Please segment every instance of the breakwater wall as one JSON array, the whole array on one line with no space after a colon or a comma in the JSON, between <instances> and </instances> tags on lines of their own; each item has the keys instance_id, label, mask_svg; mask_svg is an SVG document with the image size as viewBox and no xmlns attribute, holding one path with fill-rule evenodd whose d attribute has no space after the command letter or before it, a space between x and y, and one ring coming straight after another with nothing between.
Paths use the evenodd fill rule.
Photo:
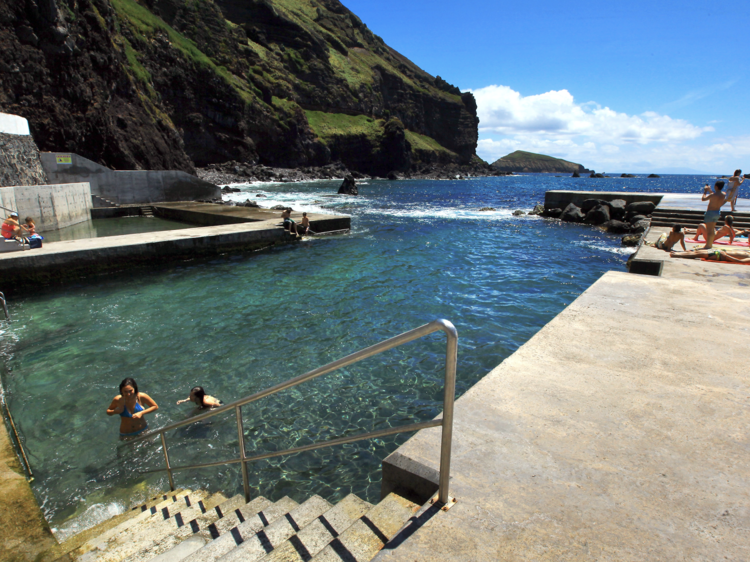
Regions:
<instances>
[{"instance_id":1,"label":"breakwater wall","mask_svg":"<svg viewBox=\"0 0 750 562\"><path fill-rule=\"evenodd\" d=\"M122 205L172 201L205 200L221 199L221 192L218 186L181 171L148 171L138 170L114 171L74 153L44 153L40 154L42 166L50 181L57 183L67 183L88 182L91 186L91 194Z\"/></svg>"},{"instance_id":2,"label":"breakwater wall","mask_svg":"<svg viewBox=\"0 0 750 562\"><path fill-rule=\"evenodd\" d=\"M614 192L586 191L576 191L555 190L546 192L544 205L546 210L555 208L564 209L568 204L572 203L580 207L585 200L592 199L597 199L606 201L623 200L627 203L642 202L651 202L658 205L665 194L661 193Z\"/></svg>"},{"instance_id":3,"label":"breakwater wall","mask_svg":"<svg viewBox=\"0 0 750 562\"><path fill-rule=\"evenodd\" d=\"M92 204L89 183L76 183L61 185L39 185L4 187L0 189L0 206L10 209L17 210L22 222L27 215L34 219L37 231L41 233L74 225L89 220Z\"/></svg>"}]
</instances>

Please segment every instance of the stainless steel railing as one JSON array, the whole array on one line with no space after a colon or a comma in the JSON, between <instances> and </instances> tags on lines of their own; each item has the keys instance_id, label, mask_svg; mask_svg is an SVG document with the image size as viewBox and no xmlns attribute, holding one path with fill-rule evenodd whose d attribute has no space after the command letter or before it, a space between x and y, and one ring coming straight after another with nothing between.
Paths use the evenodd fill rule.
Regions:
<instances>
[{"instance_id":1,"label":"stainless steel railing","mask_svg":"<svg viewBox=\"0 0 750 562\"><path fill-rule=\"evenodd\" d=\"M247 463L260 460L364 440L440 426L442 430L440 460L439 492L438 501L446 505L449 498L450 457L451 451L458 339L457 331L451 322L440 319L406 332L299 376L203 414L144 434L133 439L130 443L159 435L163 448L166 468L145 471L141 473L167 472L171 489L175 490L173 475L176 471L241 463L242 468L243 486L246 501L250 501L250 490ZM335 439L300 447L251 456L246 456L241 410L242 406L287 389L428 335L438 331L444 331L447 337L443 410L442 419L406 425ZM236 413L240 458L222 461L174 467L170 463L165 433L232 410Z\"/></svg>"},{"instance_id":2,"label":"stainless steel railing","mask_svg":"<svg viewBox=\"0 0 750 562\"><path fill-rule=\"evenodd\" d=\"M10 318L7 306L6 299L3 293L1 291L0 294L0 306L1 304L7 321L10 322Z\"/></svg>"}]
</instances>

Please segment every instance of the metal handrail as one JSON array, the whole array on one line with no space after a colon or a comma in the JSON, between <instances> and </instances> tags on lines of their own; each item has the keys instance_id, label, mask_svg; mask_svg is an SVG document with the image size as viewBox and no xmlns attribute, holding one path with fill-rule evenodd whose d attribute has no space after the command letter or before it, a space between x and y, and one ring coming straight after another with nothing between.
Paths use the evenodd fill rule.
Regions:
<instances>
[{"instance_id":1,"label":"metal handrail","mask_svg":"<svg viewBox=\"0 0 750 562\"><path fill-rule=\"evenodd\" d=\"M6 319L10 324L10 318L7 306L6 299L3 293L1 291L0 294L0 304L1 304L5 314Z\"/></svg>"},{"instance_id":2,"label":"metal handrail","mask_svg":"<svg viewBox=\"0 0 750 562\"><path fill-rule=\"evenodd\" d=\"M250 502L250 490L247 463L270 458L400 433L411 432L438 426L442 428L438 501L444 504L448 502L450 463L458 340L457 331L450 321L439 319L354 353L343 358L231 403L214 409L204 414L151 431L128 441L132 443L160 435L167 468L144 471L141 473L168 472L170 489L174 490L173 471L241 463L245 499ZM246 453L241 413L242 406L287 389L428 335L437 331L444 331L447 337L443 407L442 419L396 427L327 441L290 449L248 457ZM169 431L227 412L235 409L239 441L240 458L186 466L171 467L165 435Z\"/></svg>"}]
</instances>

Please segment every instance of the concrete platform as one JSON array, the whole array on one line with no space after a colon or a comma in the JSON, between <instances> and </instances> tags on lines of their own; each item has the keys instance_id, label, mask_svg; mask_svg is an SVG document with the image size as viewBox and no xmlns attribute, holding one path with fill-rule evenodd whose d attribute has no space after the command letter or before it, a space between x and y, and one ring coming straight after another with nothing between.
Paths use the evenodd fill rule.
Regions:
<instances>
[{"instance_id":1,"label":"concrete platform","mask_svg":"<svg viewBox=\"0 0 750 562\"><path fill-rule=\"evenodd\" d=\"M282 229L279 211L260 213L248 212L239 222L232 224L108 237L63 241L46 244L40 249L0 253L0 277L5 295L21 292L42 284L57 284L95 274L118 271L139 267L147 267L170 260L189 259L237 251L251 251L294 242L299 238ZM320 234L333 231L345 231L350 229L350 217L329 215L310 214L311 229ZM248 214L257 217L248 220Z\"/></svg>"},{"instance_id":2,"label":"concrete platform","mask_svg":"<svg viewBox=\"0 0 750 562\"><path fill-rule=\"evenodd\" d=\"M747 368L750 355L750 296L743 279L732 276L745 271L739 266L685 262L699 268L691 277L654 277L612 272L606 274L523 346L456 402L450 494L459 500L451 510L413 521L396 548L385 548L377 561L576 560L750 560L750 375ZM384 488L395 483L387 481L387 466L394 463L423 477L436 474L440 447L440 429L421 430L384 462Z\"/></svg>"},{"instance_id":3,"label":"concrete platform","mask_svg":"<svg viewBox=\"0 0 750 562\"><path fill-rule=\"evenodd\" d=\"M707 202L701 200L702 194L675 194L669 193L663 195L657 206L658 210L681 210L705 212L707 207ZM746 213L750 213L750 200L738 198L735 208L737 212ZM727 203L722 207L722 211L726 212L730 212L731 206ZM727 188L725 186L725 193Z\"/></svg>"}]
</instances>

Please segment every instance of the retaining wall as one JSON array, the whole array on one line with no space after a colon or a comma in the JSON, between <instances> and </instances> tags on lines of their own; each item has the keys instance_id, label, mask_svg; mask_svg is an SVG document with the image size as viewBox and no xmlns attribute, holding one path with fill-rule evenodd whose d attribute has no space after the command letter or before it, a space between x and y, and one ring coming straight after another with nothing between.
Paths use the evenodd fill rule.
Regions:
<instances>
[{"instance_id":1,"label":"retaining wall","mask_svg":"<svg viewBox=\"0 0 750 562\"><path fill-rule=\"evenodd\" d=\"M88 183L74 183L76 184L52 185L20 186L0 188L0 206L18 211L22 222L26 216L33 216L38 233L59 229L90 220L90 211L92 206L90 189ZM5 217L9 213L3 211Z\"/></svg>"},{"instance_id":2,"label":"retaining wall","mask_svg":"<svg viewBox=\"0 0 750 562\"><path fill-rule=\"evenodd\" d=\"M141 204L170 201L205 200L221 198L220 188L210 183L181 171L114 171L76 154L68 153L46 153L41 153L41 163L50 181L57 183L66 183L89 182L92 195L98 196L119 204Z\"/></svg>"},{"instance_id":3,"label":"retaining wall","mask_svg":"<svg viewBox=\"0 0 750 562\"><path fill-rule=\"evenodd\" d=\"M552 209L556 208L563 209L570 203L580 206L584 200L591 199L599 199L607 201L618 199L626 201L626 203L648 201L652 202L658 205L665 194L661 193L610 192L586 191L574 191L552 190L545 193L545 209Z\"/></svg>"}]
</instances>

